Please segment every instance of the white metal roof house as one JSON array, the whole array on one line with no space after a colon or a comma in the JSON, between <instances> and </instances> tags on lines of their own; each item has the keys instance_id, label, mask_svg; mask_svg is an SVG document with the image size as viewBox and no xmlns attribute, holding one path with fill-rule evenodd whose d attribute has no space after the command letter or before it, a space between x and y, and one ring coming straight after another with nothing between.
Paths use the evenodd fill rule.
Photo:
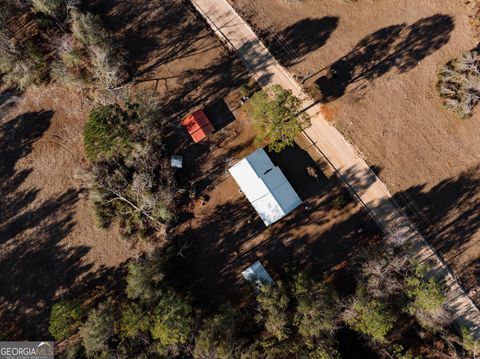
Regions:
<instances>
[{"instance_id":1,"label":"white metal roof house","mask_svg":"<svg viewBox=\"0 0 480 359\"><path fill-rule=\"evenodd\" d=\"M253 206L265 224L267 226L277 221L301 204L301 200L280 169L274 165L263 149L259 149L237 163L228 170Z\"/></svg>"}]
</instances>

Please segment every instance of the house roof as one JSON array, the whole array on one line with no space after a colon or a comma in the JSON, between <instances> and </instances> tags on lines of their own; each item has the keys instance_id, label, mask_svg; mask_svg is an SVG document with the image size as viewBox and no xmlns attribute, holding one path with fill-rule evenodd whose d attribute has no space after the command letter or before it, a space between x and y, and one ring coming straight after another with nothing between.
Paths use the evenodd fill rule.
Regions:
<instances>
[{"instance_id":1,"label":"house roof","mask_svg":"<svg viewBox=\"0 0 480 359\"><path fill-rule=\"evenodd\" d=\"M267 226L275 222L286 215L300 204L301 200L280 169L274 165L263 149L259 149L240 161L228 170L236 181L263 221Z\"/></svg>"},{"instance_id":2,"label":"house roof","mask_svg":"<svg viewBox=\"0 0 480 359\"><path fill-rule=\"evenodd\" d=\"M182 121L182 125L186 128L189 133L194 141L194 142L198 142L214 131L214 127L213 126L206 115L203 110L199 110L194 112L188 116Z\"/></svg>"}]
</instances>

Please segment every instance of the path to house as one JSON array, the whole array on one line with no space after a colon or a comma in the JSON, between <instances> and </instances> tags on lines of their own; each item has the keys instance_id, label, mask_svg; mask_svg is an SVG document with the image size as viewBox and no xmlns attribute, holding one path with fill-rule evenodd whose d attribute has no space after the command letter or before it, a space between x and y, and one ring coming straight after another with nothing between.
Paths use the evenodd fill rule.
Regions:
<instances>
[{"instance_id":1,"label":"path to house","mask_svg":"<svg viewBox=\"0 0 480 359\"><path fill-rule=\"evenodd\" d=\"M361 156L345 139L338 131L323 118L320 105L315 105L306 95L298 84L290 75L275 59L249 26L236 12L226 0L191 0L196 9L209 24L219 38L235 51L262 86L277 84L293 91L296 96L304 99L304 105L312 119L312 126L305 130L305 135L328 162L358 200L363 204L390 239L409 242L414 245L413 257L420 261L429 261L435 274L444 278L450 289L446 305L447 309L455 317L458 324L470 327L473 335L480 340L480 311L465 293L457 280L434 250L416 230L411 223L395 204L389 191L368 166Z\"/></svg>"}]
</instances>

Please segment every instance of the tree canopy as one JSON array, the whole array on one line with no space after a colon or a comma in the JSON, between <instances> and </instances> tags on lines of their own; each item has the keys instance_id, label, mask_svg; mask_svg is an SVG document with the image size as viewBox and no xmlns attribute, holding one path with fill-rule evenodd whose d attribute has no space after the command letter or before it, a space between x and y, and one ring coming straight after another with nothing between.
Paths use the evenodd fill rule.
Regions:
<instances>
[{"instance_id":1,"label":"tree canopy","mask_svg":"<svg viewBox=\"0 0 480 359\"><path fill-rule=\"evenodd\" d=\"M185 344L188 340L194 325L193 310L187 301L183 298L175 293L171 290L168 290L163 293L159 302L154 311L153 320L153 324L150 330L153 338L158 340L160 344L166 348L170 346Z\"/></svg>"},{"instance_id":2,"label":"tree canopy","mask_svg":"<svg viewBox=\"0 0 480 359\"><path fill-rule=\"evenodd\" d=\"M446 300L442 284L434 277L426 278L425 273L425 269L421 266L417 266L410 275L405 278L405 293L409 301L405 309L412 315L415 316L419 323L425 328L434 331L445 325L449 319L447 314L443 307Z\"/></svg>"},{"instance_id":3,"label":"tree canopy","mask_svg":"<svg viewBox=\"0 0 480 359\"><path fill-rule=\"evenodd\" d=\"M82 340L88 357L93 358L104 357L108 357L108 345L107 343L108 339L112 337L115 331L114 327L115 323L115 319L113 313L111 304L107 302L103 302L98 307L90 312L86 321L81 330Z\"/></svg>"},{"instance_id":4,"label":"tree canopy","mask_svg":"<svg viewBox=\"0 0 480 359\"><path fill-rule=\"evenodd\" d=\"M195 359L208 359L212 358L221 359L229 359L233 357L236 347L236 314L232 307L228 306L224 306L220 312L205 320L202 326L196 336L195 345L193 355Z\"/></svg>"},{"instance_id":5,"label":"tree canopy","mask_svg":"<svg viewBox=\"0 0 480 359\"><path fill-rule=\"evenodd\" d=\"M281 286L273 286L266 284L260 286L257 296L257 300L259 304L260 310L263 315L263 319L265 322L265 327L268 333L269 333L279 341L286 339L288 336L288 327L287 312L286 312L289 300L284 288Z\"/></svg>"},{"instance_id":6,"label":"tree canopy","mask_svg":"<svg viewBox=\"0 0 480 359\"><path fill-rule=\"evenodd\" d=\"M365 292L363 287L359 286L356 296L353 299L350 308L345 314L346 323L353 329L372 338L375 342L384 342L387 335L394 326L395 322L397 321L397 317L385 302L375 299L370 299Z\"/></svg>"},{"instance_id":7,"label":"tree canopy","mask_svg":"<svg viewBox=\"0 0 480 359\"><path fill-rule=\"evenodd\" d=\"M50 317L49 328L48 328L51 335L57 340L62 340L68 337L74 333L80 325L80 321L83 314L83 311L78 301L72 301L62 300L52 306Z\"/></svg>"},{"instance_id":8,"label":"tree canopy","mask_svg":"<svg viewBox=\"0 0 480 359\"><path fill-rule=\"evenodd\" d=\"M116 155L121 154L127 155L133 148L131 126L139 122L138 114L134 110L131 105L125 109L116 104L94 108L90 113L84 128L84 140L86 155L91 161L96 162L103 160L108 160Z\"/></svg>"},{"instance_id":9,"label":"tree canopy","mask_svg":"<svg viewBox=\"0 0 480 359\"><path fill-rule=\"evenodd\" d=\"M173 173L166 153L163 146L164 138L164 122L162 113L155 102L141 102L110 105L97 107L92 110L84 130L84 143L88 158L93 162L92 175L92 197L95 207L98 224L102 227L108 227L115 218L119 221L121 233L126 237L151 238L162 232L164 228L174 217L174 199L173 195L174 183Z\"/></svg>"},{"instance_id":10,"label":"tree canopy","mask_svg":"<svg viewBox=\"0 0 480 359\"><path fill-rule=\"evenodd\" d=\"M302 131L302 129L310 125L309 115L301 111L302 101L293 95L291 91L283 88L279 85L273 85L254 94L251 98L253 123L257 132L256 137L256 143L260 145L267 144L269 149L279 153L283 148L294 145L294 140Z\"/></svg>"}]
</instances>

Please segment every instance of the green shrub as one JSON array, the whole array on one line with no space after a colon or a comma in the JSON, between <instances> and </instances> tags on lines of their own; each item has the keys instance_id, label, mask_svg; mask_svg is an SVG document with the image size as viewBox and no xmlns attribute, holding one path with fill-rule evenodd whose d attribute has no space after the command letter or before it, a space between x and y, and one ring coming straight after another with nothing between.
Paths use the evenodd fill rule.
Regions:
<instances>
[{"instance_id":1,"label":"green shrub","mask_svg":"<svg viewBox=\"0 0 480 359\"><path fill-rule=\"evenodd\" d=\"M118 105L109 105L95 108L91 111L84 128L84 144L87 157L92 161L107 160L120 153L124 153L132 149L133 145L130 139L130 135L129 125L138 121L138 118L124 110Z\"/></svg>"},{"instance_id":2,"label":"green shrub","mask_svg":"<svg viewBox=\"0 0 480 359\"><path fill-rule=\"evenodd\" d=\"M435 278L425 279L425 269L422 267L417 267L413 273L405 278L405 291L409 301L405 309L412 315L415 316L420 324L425 328L436 332L440 327L446 325L446 315L442 305L445 303L444 286Z\"/></svg>"},{"instance_id":3,"label":"green shrub","mask_svg":"<svg viewBox=\"0 0 480 359\"><path fill-rule=\"evenodd\" d=\"M441 308L445 301L445 297L442 286L435 278L431 278L428 280L414 276L410 276L405 279L406 287L406 293L411 302L408 306L408 309L411 314L415 314L416 311L420 310L429 312L433 312Z\"/></svg>"},{"instance_id":4,"label":"green shrub","mask_svg":"<svg viewBox=\"0 0 480 359\"><path fill-rule=\"evenodd\" d=\"M190 305L182 298L171 290L165 290L157 306L154 311L153 320L153 324L151 328L151 333L153 338L159 341L160 345L164 348L175 347L185 344L188 340L193 329L194 324L193 311Z\"/></svg>"},{"instance_id":5,"label":"green shrub","mask_svg":"<svg viewBox=\"0 0 480 359\"><path fill-rule=\"evenodd\" d=\"M67 338L75 333L80 324L80 320L83 314L82 307L78 301L72 301L62 300L52 306L50 315L49 330L50 334L57 340L62 340Z\"/></svg>"},{"instance_id":6,"label":"green shrub","mask_svg":"<svg viewBox=\"0 0 480 359\"><path fill-rule=\"evenodd\" d=\"M462 327L461 332L462 341L461 343L464 349L465 349L470 352L476 356L480 354L480 339L475 339L467 327Z\"/></svg>"},{"instance_id":7,"label":"green shrub","mask_svg":"<svg viewBox=\"0 0 480 359\"><path fill-rule=\"evenodd\" d=\"M35 12L38 12L43 13L50 16L54 16L58 14L63 4L63 0L31 0L32 8Z\"/></svg>"},{"instance_id":8,"label":"green shrub","mask_svg":"<svg viewBox=\"0 0 480 359\"><path fill-rule=\"evenodd\" d=\"M357 316L347 323L349 325L355 330L363 334L370 336L373 340L381 342L385 341L385 337L392 328L396 321L396 317L388 308L386 304L376 300L372 300L364 302L356 303L354 309L357 313Z\"/></svg>"},{"instance_id":9,"label":"green shrub","mask_svg":"<svg viewBox=\"0 0 480 359\"><path fill-rule=\"evenodd\" d=\"M95 86L88 70L89 64L89 60L81 49L77 49L73 47L73 44L69 44L68 38L64 40L66 43L59 51L59 59L52 63L50 75L53 80L64 85L71 86L78 88L87 88Z\"/></svg>"},{"instance_id":10,"label":"green shrub","mask_svg":"<svg viewBox=\"0 0 480 359\"><path fill-rule=\"evenodd\" d=\"M98 200L93 202L94 205L95 217L97 225L101 228L108 228L115 217L115 212L113 211L111 206L106 205L101 201Z\"/></svg>"},{"instance_id":11,"label":"green shrub","mask_svg":"<svg viewBox=\"0 0 480 359\"><path fill-rule=\"evenodd\" d=\"M320 348L316 348L312 353L311 352L308 358L311 359L341 359L340 353L339 353L337 349L330 347L325 348L321 347L318 347Z\"/></svg>"},{"instance_id":12,"label":"green shrub","mask_svg":"<svg viewBox=\"0 0 480 359\"><path fill-rule=\"evenodd\" d=\"M322 285L316 285L307 292L297 295L297 302L296 311L294 317L294 323L300 335L305 338L307 344L313 347L315 339L332 334L336 326L337 305L333 291Z\"/></svg>"},{"instance_id":13,"label":"green shrub","mask_svg":"<svg viewBox=\"0 0 480 359\"><path fill-rule=\"evenodd\" d=\"M154 302L159 298L160 294L158 287L159 282L163 280L163 273L159 270L160 263L156 261L154 256L154 259L146 259L142 261L133 262L129 263L128 268L126 293L128 298L137 300L147 304Z\"/></svg>"},{"instance_id":14,"label":"green shrub","mask_svg":"<svg viewBox=\"0 0 480 359\"><path fill-rule=\"evenodd\" d=\"M96 207L97 222L103 227L108 227L114 218L119 222L121 235L125 238L135 236L140 239L150 239L162 235L164 226L174 219L174 177L163 145L164 127L162 126L163 116L150 108L150 104L131 104L127 103L122 106L118 104L98 107L91 111L84 129L84 144L87 157L94 163L92 170L92 201Z\"/></svg>"},{"instance_id":15,"label":"green shrub","mask_svg":"<svg viewBox=\"0 0 480 359\"><path fill-rule=\"evenodd\" d=\"M82 13L78 11L72 11L72 22L71 29L73 37L79 41L85 46L104 46L109 40L109 35L103 26L102 22L99 16L95 15L91 13Z\"/></svg>"},{"instance_id":16,"label":"green shrub","mask_svg":"<svg viewBox=\"0 0 480 359\"><path fill-rule=\"evenodd\" d=\"M256 298L259 304L260 312L262 313L261 318L265 325L265 329L275 338L279 341L286 339L289 335L287 315L287 308L289 300L285 290L281 285L275 286L265 284L260 286L259 291Z\"/></svg>"},{"instance_id":17,"label":"green shrub","mask_svg":"<svg viewBox=\"0 0 480 359\"><path fill-rule=\"evenodd\" d=\"M229 307L224 307L221 312L205 320L196 337L193 355L194 359L207 359L213 357L217 359L228 359L233 358L235 347L235 343L236 317L233 308Z\"/></svg>"},{"instance_id":18,"label":"green shrub","mask_svg":"<svg viewBox=\"0 0 480 359\"><path fill-rule=\"evenodd\" d=\"M130 303L123 307L122 313L120 321L120 332L122 337L131 338L136 337L139 333L144 332L142 333L148 332L151 324L151 320L150 315L147 311L143 310L142 307L135 303Z\"/></svg>"},{"instance_id":19,"label":"green shrub","mask_svg":"<svg viewBox=\"0 0 480 359\"><path fill-rule=\"evenodd\" d=\"M36 45L32 43L28 43L24 45L15 44L0 34L0 72L6 75L4 77L5 82L14 84L23 90L34 84L40 84L46 76L47 66L42 54Z\"/></svg>"},{"instance_id":20,"label":"green shrub","mask_svg":"<svg viewBox=\"0 0 480 359\"><path fill-rule=\"evenodd\" d=\"M394 326L397 319L395 315L389 307L388 304L382 301L374 299L369 299L366 295L364 288L361 286L357 288L357 293L353 301L351 306L345 314L345 320L346 324L359 333L367 335L377 342L386 342L386 336Z\"/></svg>"},{"instance_id":21,"label":"green shrub","mask_svg":"<svg viewBox=\"0 0 480 359\"><path fill-rule=\"evenodd\" d=\"M58 355L58 359L83 359L86 357L85 350L81 343L77 343L72 346L68 347L64 352Z\"/></svg>"},{"instance_id":22,"label":"green shrub","mask_svg":"<svg viewBox=\"0 0 480 359\"><path fill-rule=\"evenodd\" d=\"M90 358L108 357L108 353L109 349L107 341L114 335L115 331L114 327L115 323L113 312L112 303L104 302L99 305L97 309L93 309L89 314L87 320L80 331L87 356Z\"/></svg>"},{"instance_id":23,"label":"green shrub","mask_svg":"<svg viewBox=\"0 0 480 359\"><path fill-rule=\"evenodd\" d=\"M412 349L409 349L405 351L402 345L398 344L394 344L393 347L393 352L395 356L395 359L422 359L422 356L415 356L413 353Z\"/></svg>"}]
</instances>

